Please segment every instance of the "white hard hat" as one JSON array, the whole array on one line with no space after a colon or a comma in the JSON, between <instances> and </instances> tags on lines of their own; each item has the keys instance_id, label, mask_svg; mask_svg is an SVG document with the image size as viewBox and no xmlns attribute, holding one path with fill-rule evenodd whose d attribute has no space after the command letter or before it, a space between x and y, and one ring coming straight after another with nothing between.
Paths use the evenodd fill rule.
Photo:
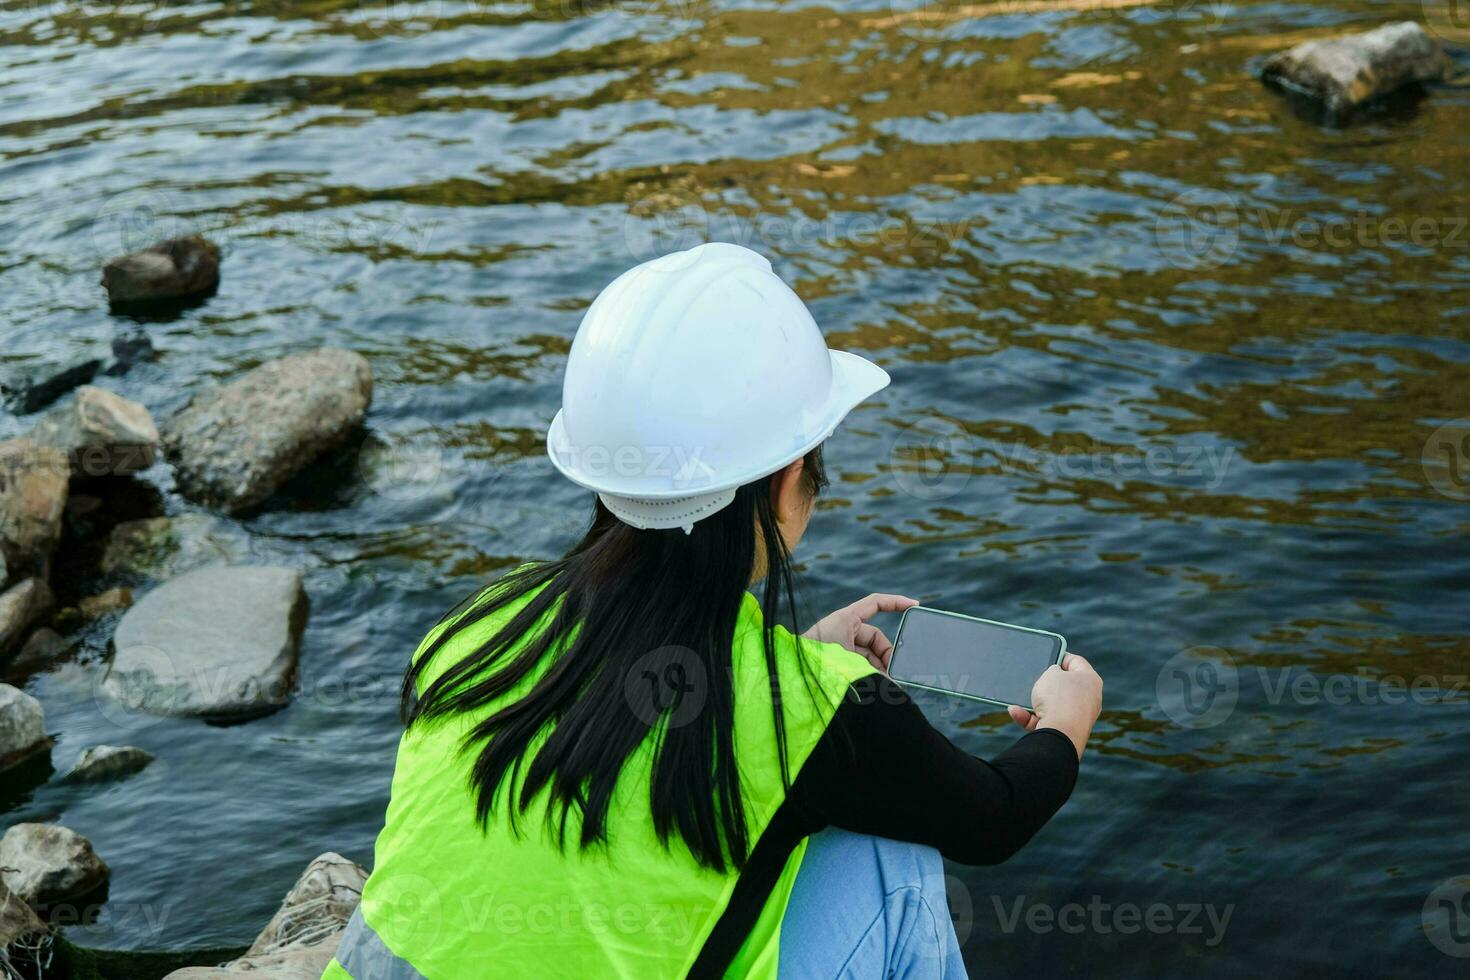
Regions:
<instances>
[{"instance_id":1,"label":"white hard hat","mask_svg":"<svg viewBox=\"0 0 1470 980\"><path fill-rule=\"evenodd\" d=\"M739 486L773 473L821 444L855 405L889 384L887 372L858 355L829 349L807 308L760 254L735 244L709 243L640 264L612 281L596 298L580 323L566 366L562 408L553 419L547 437L548 454L556 468L575 483L594 491L617 518L637 528L685 528L731 503Z\"/></svg>"}]
</instances>

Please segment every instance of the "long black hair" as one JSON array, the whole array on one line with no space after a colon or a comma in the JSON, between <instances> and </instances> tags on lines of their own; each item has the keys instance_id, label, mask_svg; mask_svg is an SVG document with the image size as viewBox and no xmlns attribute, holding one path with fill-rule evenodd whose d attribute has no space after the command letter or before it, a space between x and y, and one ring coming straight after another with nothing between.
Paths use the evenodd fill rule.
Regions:
<instances>
[{"instance_id":1,"label":"long black hair","mask_svg":"<svg viewBox=\"0 0 1470 980\"><path fill-rule=\"evenodd\" d=\"M720 871L743 867L751 849L734 750L733 635L744 594L755 575L763 575L764 646L782 779L789 789L790 777L773 631L785 608L795 612L795 583L789 553L777 526L772 499L775 474L738 488L733 503L694 524L693 530L639 530L619 521L598 500L586 535L563 558L524 565L469 597L443 618L448 626L416 657L403 680L402 709L407 726L484 708L535 676L547 655L560 650L527 694L499 707L465 736L464 751L478 751L471 777L479 822L488 826L499 788L505 783L511 828L541 790L550 787L547 820L559 820L558 839L564 847L568 816L574 808L581 817L580 847L606 842L609 805L621 770L631 754L650 737L654 738L650 804L655 831L666 847L675 832L701 865ZM418 692L420 677L437 653L460 632L534 591L533 595L499 630ZM813 497L827 484L819 447L804 457L803 483Z\"/></svg>"}]
</instances>

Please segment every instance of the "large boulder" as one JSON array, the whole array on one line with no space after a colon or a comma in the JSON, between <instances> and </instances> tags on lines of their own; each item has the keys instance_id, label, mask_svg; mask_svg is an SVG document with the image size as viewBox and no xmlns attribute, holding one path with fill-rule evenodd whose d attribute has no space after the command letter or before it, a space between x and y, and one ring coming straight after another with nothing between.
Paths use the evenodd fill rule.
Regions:
<instances>
[{"instance_id":1,"label":"large boulder","mask_svg":"<svg viewBox=\"0 0 1470 980\"><path fill-rule=\"evenodd\" d=\"M187 236L159 242L141 251L107 260L102 271L102 281L112 304L127 304L147 301L207 296L216 290L219 279L219 250L213 243L199 236Z\"/></svg>"},{"instance_id":2,"label":"large boulder","mask_svg":"<svg viewBox=\"0 0 1470 980\"><path fill-rule=\"evenodd\" d=\"M78 389L75 399L46 415L27 436L38 445L58 448L70 458L72 476L87 477L134 474L152 465L160 438L156 425L145 407L101 388L85 385Z\"/></svg>"},{"instance_id":3,"label":"large boulder","mask_svg":"<svg viewBox=\"0 0 1470 980\"><path fill-rule=\"evenodd\" d=\"M53 604L52 591L44 580L33 577L22 580L0 594L0 662L20 649L32 625L50 612Z\"/></svg>"},{"instance_id":4,"label":"large boulder","mask_svg":"<svg viewBox=\"0 0 1470 980\"><path fill-rule=\"evenodd\" d=\"M180 489L187 497L237 513L261 502L323 452L340 444L362 421L372 397L371 367L359 353L326 348L267 362L229 384L199 395L165 426L164 451L174 463Z\"/></svg>"},{"instance_id":5,"label":"large boulder","mask_svg":"<svg viewBox=\"0 0 1470 980\"><path fill-rule=\"evenodd\" d=\"M20 823L11 827L0 840L0 878L11 892L32 906L43 906L87 895L105 883L109 874L108 866L96 854L86 837L58 824Z\"/></svg>"},{"instance_id":6,"label":"large boulder","mask_svg":"<svg viewBox=\"0 0 1470 980\"><path fill-rule=\"evenodd\" d=\"M1263 68L1263 80L1320 101L1331 113L1341 113L1409 85L1441 80L1447 74L1449 62L1441 47L1416 23L1406 21L1386 25L1364 33L1340 38L1304 42L1271 58Z\"/></svg>"},{"instance_id":7,"label":"large boulder","mask_svg":"<svg viewBox=\"0 0 1470 980\"><path fill-rule=\"evenodd\" d=\"M335 853L327 852L314 859L287 895L278 911L242 958L215 968L192 967L170 973L164 980L226 980L246 974L278 980L318 980L335 953L343 930L358 906L368 871Z\"/></svg>"},{"instance_id":8,"label":"large boulder","mask_svg":"<svg viewBox=\"0 0 1470 980\"><path fill-rule=\"evenodd\" d=\"M288 701L308 609L301 574L294 569L264 566L214 566L187 573L150 591L124 615L113 636L116 652L103 686L108 694L128 708L159 715L200 717L213 720L243 719L270 712Z\"/></svg>"},{"instance_id":9,"label":"large boulder","mask_svg":"<svg viewBox=\"0 0 1470 980\"><path fill-rule=\"evenodd\" d=\"M0 549L4 549L11 576L33 571L44 577L49 571L50 557L59 536L68 493L69 467L65 454L55 448L38 446L29 439L18 438L0 442Z\"/></svg>"},{"instance_id":10,"label":"large boulder","mask_svg":"<svg viewBox=\"0 0 1470 980\"><path fill-rule=\"evenodd\" d=\"M113 528L104 543L99 567L102 574L134 581L165 580L197 568L240 561L250 554L250 535L237 525L211 514L189 512L171 516L147 518L120 523Z\"/></svg>"},{"instance_id":11,"label":"large boulder","mask_svg":"<svg viewBox=\"0 0 1470 980\"><path fill-rule=\"evenodd\" d=\"M44 713L41 705L36 699L11 685L0 683L0 770L11 767L50 745L44 726Z\"/></svg>"},{"instance_id":12,"label":"large boulder","mask_svg":"<svg viewBox=\"0 0 1470 980\"><path fill-rule=\"evenodd\" d=\"M68 782L99 782L120 779L139 772L148 766L156 757L145 750L132 746L99 745L86 748L73 768L64 779Z\"/></svg>"}]
</instances>

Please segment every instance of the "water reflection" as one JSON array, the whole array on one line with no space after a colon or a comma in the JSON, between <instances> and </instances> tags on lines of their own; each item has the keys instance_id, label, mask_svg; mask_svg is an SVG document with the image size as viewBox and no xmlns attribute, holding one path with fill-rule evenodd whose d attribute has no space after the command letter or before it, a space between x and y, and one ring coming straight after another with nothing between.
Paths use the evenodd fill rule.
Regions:
<instances>
[{"instance_id":1,"label":"water reflection","mask_svg":"<svg viewBox=\"0 0 1470 980\"><path fill-rule=\"evenodd\" d=\"M541 437L559 398L559 373L580 313L601 285L638 260L713 237L759 248L798 286L834 344L866 351L894 374L894 386L854 415L828 446L833 482L802 555L813 610L876 588L1063 633L1106 674L1109 705L1073 805L1012 864L959 878L981 910L993 894L1045 902L1210 900L1238 907L1222 944L1206 948L1186 937L1012 933L977 918L965 948L972 969L1130 976L1201 970L1428 972L1447 963L1421 933L1421 905L1470 844L1446 793L1467 729L1458 679L1470 671L1463 593L1470 451L1442 427L1470 414L1469 92L1452 86L1337 129L1322 128L1253 78L1259 59L1297 41L1422 13L1419 4L1232 5L1002 0L994 4L278 2L234 4L0 4L0 286L7 298L1 370L50 372L142 331L156 352L105 383L164 417L199 383L231 377L280 351L334 343L368 355L379 385L364 440L239 524L265 555L307 569L313 610L301 663L305 692L345 676L390 677L430 623L466 590L515 561L566 547L588 503L543 465ZM157 774L95 794L66 793L39 778L7 806L6 821L60 816L91 838L115 872L108 907L76 938L116 946L228 947L251 937L307 860L327 848L367 861L385 797L397 722L392 697L302 698L275 716L222 732L172 722L122 731L90 699L107 638L95 630L67 669L28 682L46 705L58 768L95 741L129 740L160 756ZM225 249L222 289L206 304L139 321L108 317L95 276L106 256L187 230L207 233ZM1006 744L1008 721L951 707L941 720L953 737L987 754ZM133 934L114 911L166 895L179 903L165 930ZM1233 679L1233 706L1189 714ZM3 416L0 435L24 430L31 418ZM167 509L184 507L159 469Z\"/></svg>"}]
</instances>

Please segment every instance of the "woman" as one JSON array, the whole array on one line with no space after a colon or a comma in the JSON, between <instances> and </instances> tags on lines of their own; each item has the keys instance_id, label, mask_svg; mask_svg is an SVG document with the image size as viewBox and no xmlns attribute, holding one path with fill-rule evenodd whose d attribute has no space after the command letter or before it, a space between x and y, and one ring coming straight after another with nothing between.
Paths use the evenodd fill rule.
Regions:
<instances>
[{"instance_id":1,"label":"woman","mask_svg":"<svg viewBox=\"0 0 1470 980\"><path fill-rule=\"evenodd\" d=\"M855 404L888 384L885 372L853 354L828 350L807 309L760 256L736 245L710 244L646 263L619 277L596 298L580 326L565 369L564 402L547 436L556 469L597 494L590 530L562 559L524 565L463 602L426 636L404 680L405 721L387 816L362 902L325 976L336 978L787 976L963 976L946 902L940 855L968 864L998 863L1018 850L1067 799L1100 704L1101 680L1080 657L1048 672L1034 687L1035 714L1011 709L1028 734L988 764L954 748L883 673L893 646L868 619L915 604L903 596L873 595L826 617L798 638L778 624L795 610L791 556L825 482L820 445Z\"/></svg>"}]
</instances>

